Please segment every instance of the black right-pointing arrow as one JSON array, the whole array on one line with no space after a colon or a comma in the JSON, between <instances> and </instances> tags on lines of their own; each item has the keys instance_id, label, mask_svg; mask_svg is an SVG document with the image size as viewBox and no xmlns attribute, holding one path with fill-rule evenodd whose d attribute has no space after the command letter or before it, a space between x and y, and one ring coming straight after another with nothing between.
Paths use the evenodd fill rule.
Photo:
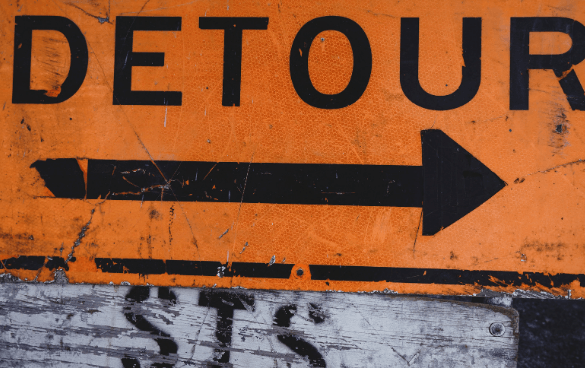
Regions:
<instances>
[{"instance_id":1,"label":"black right-pointing arrow","mask_svg":"<svg viewBox=\"0 0 585 368\"><path fill-rule=\"evenodd\" d=\"M48 189L58 198L77 198L118 200L228 202L318 205L423 207L423 235L433 235L455 222L488 200L506 185L498 176L440 130L422 130L422 166L330 164L241 163L227 162L173 161L128 161L88 159L86 184L77 159L68 158L40 160L30 165L38 170Z\"/></svg>"}]
</instances>

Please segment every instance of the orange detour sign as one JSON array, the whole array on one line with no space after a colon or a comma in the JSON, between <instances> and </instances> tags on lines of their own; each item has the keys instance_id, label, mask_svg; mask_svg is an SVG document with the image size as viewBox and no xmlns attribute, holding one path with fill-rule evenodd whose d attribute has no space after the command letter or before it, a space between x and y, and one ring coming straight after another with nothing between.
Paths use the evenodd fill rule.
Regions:
<instances>
[{"instance_id":1,"label":"orange detour sign","mask_svg":"<svg viewBox=\"0 0 585 368\"><path fill-rule=\"evenodd\" d=\"M0 269L21 279L52 280L56 269L62 269L70 282L235 287L270 289L367 291L387 289L402 293L471 294L486 288L499 291L542 290L554 294L585 298L585 131L581 123L585 117L585 3L577 1L417 1L411 2L300 1L269 2L237 1L40 1L33 3L16 2L0 4L2 17L1 62L2 143L0 193Z\"/></svg>"}]
</instances>

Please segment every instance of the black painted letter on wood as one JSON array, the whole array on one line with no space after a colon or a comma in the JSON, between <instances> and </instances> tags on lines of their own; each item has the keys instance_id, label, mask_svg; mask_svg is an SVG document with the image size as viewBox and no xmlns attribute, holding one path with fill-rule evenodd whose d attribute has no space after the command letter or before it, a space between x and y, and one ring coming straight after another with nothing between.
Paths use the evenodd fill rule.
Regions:
<instances>
[{"instance_id":1,"label":"black painted letter on wood","mask_svg":"<svg viewBox=\"0 0 585 368\"><path fill-rule=\"evenodd\" d=\"M219 343L220 348L215 349L214 360L217 364L210 364L209 367L223 367L230 362L230 349L232 337L233 318L235 309L241 310L254 309L254 296L242 293L210 290L201 290L199 298L199 305L217 309L217 323L215 335Z\"/></svg>"},{"instance_id":2,"label":"black painted letter on wood","mask_svg":"<svg viewBox=\"0 0 585 368\"><path fill-rule=\"evenodd\" d=\"M327 367L326 363L323 357L316 347L311 344L300 337L291 332L287 331L286 333L279 333L277 336L278 340L299 355L309 360L310 367ZM293 304L280 307L275 314L274 321L274 325L283 328L290 328L292 317L297 313L297 306ZM310 307L309 316L315 324L323 323L325 319L325 315L319 305L311 303L309 306Z\"/></svg>"},{"instance_id":3,"label":"black painted letter on wood","mask_svg":"<svg viewBox=\"0 0 585 368\"><path fill-rule=\"evenodd\" d=\"M161 357L161 361L151 365L156 368L173 368L178 360L177 351L178 353L178 346L174 340L169 334L162 331L151 323L141 314L137 313L137 309L140 308L140 304L149 298L150 290L148 286L133 286L125 298L128 305L124 307L124 314L127 320L140 330L150 333L159 346ZM158 288L158 299L167 300L170 305L176 304L176 296L171 290L165 287ZM121 359L124 368L140 368L141 366L138 359L134 357L127 356Z\"/></svg>"}]
</instances>

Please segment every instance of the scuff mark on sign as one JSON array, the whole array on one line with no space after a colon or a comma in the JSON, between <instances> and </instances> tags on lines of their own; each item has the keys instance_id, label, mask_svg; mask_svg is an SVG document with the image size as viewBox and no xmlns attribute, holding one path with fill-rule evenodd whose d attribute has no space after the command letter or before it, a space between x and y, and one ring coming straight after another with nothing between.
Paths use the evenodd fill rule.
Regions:
<instances>
[{"instance_id":1,"label":"scuff mark on sign","mask_svg":"<svg viewBox=\"0 0 585 368\"><path fill-rule=\"evenodd\" d=\"M50 270L58 270L62 268L63 269L67 271L69 270L68 261L69 260L64 259L61 257L47 257L47 261L44 266Z\"/></svg>"},{"instance_id":2,"label":"scuff mark on sign","mask_svg":"<svg viewBox=\"0 0 585 368\"><path fill-rule=\"evenodd\" d=\"M230 228L227 229L217 238L220 239L229 232Z\"/></svg>"},{"instance_id":3,"label":"scuff mark on sign","mask_svg":"<svg viewBox=\"0 0 585 368\"><path fill-rule=\"evenodd\" d=\"M68 279L66 274L64 270L62 269L58 269L56 270L55 270L53 275L54 277L54 282L58 284L67 284L69 283L69 279Z\"/></svg>"},{"instance_id":4,"label":"scuff mark on sign","mask_svg":"<svg viewBox=\"0 0 585 368\"><path fill-rule=\"evenodd\" d=\"M395 348L391 347L391 348L394 352L396 354L406 362L409 367L413 361L419 356L420 352L417 352L409 359L404 355L397 352Z\"/></svg>"},{"instance_id":5,"label":"scuff mark on sign","mask_svg":"<svg viewBox=\"0 0 585 368\"><path fill-rule=\"evenodd\" d=\"M174 212L174 206L175 205L171 206L169 216L170 216L168 228L169 238L169 246L173 245L172 244L173 238L172 231L172 227L175 215Z\"/></svg>"},{"instance_id":6,"label":"scuff mark on sign","mask_svg":"<svg viewBox=\"0 0 585 368\"><path fill-rule=\"evenodd\" d=\"M74 254L75 248L76 248L81 244L82 240L86 235L87 230L88 230L91 223L97 206L101 205L104 202L99 202L101 203L96 204L90 213L91 215L87 223L83 226L78 235L78 238L75 240L73 245L69 254L65 260L65 264L71 261L75 261Z\"/></svg>"},{"instance_id":7,"label":"scuff mark on sign","mask_svg":"<svg viewBox=\"0 0 585 368\"><path fill-rule=\"evenodd\" d=\"M563 168L574 165L578 165L584 162L585 162L585 159L579 159L563 164L557 165L547 169L537 171L515 179L514 183L519 184L517 183L521 183L525 181L526 177L541 173L547 173L558 169Z\"/></svg>"},{"instance_id":8,"label":"scuff mark on sign","mask_svg":"<svg viewBox=\"0 0 585 368\"><path fill-rule=\"evenodd\" d=\"M69 1L64 2L64 4L75 8L81 11L88 16L92 17L96 19L97 19L100 24L106 23L113 24L110 20L110 0L108 2L108 10L107 8L105 17L101 17L97 15L92 14L81 7L77 5L73 2ZM93 5L93 2L89 2L92 3Z\"/></svg>"},{"instance_id":9,"label":"scuff mark on sign","mask_svg":"<svg viewBox=\"0 0 585 368\"><path fill-rule=\"evenodd\" d=\"M21 121L21 125L27 126L26 127L29 132L31 131L31 128L29 124L24 122L26 121L25 120L24 117Z\"/></svg>"},{"instance_id":10,"label":"scuff mark on sign","mask_svg":"<svg viewBox=\"0 0 585 368\"><path fill-rule=\"evenodd\" d=\"M241 254L245 251L248 245L248 241L247 243L246 241L240 253Z\"/></svg>"},{"instance_id":11,"label":"scuff mark on sign","mask_svg":"<svg viewBox=\"0 0 585 368\"><path fill-rule=\"evenodd\" d=\"M550 131L549 145L554 149L553 155L561 153L563 148L570 144L566 136L569 134L570 125L567 117L565 108L561 105L555 103L549 114L551 118L548 124Z\"/></svg>"}]
</instances>

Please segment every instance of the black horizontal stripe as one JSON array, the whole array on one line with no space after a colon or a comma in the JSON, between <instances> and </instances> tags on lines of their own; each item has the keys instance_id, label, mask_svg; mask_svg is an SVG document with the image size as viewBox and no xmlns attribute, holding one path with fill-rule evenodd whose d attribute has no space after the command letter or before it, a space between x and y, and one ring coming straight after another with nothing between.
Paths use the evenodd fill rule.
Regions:
<instances>
[{"instance_id":1,"label":"black horizontal stripe","mask_svg":"<svg viewBox=\"0 0 585 368\"><path fill-rule=\"evenodd\" d=\"M229 202L288 204L312 204L417 207L421 207L423 199L423 174L421 166L334 165L330 164L288 164L180 161L157 161L156 166L150 161L90 160L88 164L87 199L105 198L115 200Z\"/></svg>"},{"instance_id":2,"label":"black horizontal stripe","mask_svg":"<svg viewBox=\"0 0 585 368\"><path fill-rule=\"evenodd\" d=\"M353 266L309 265L311 280L324 281L385 282L452 285L504 286L527 287L533 286L558 287L579 281L581 286L585 286L585 275L560 273L553 275L536 272L495 271L422 268L404 268ZM234 262L229 267L221 262L207 261L145 259L95 258L95 264L103 273L123 273L147 275L158 275L162 274L175 275L200 276L243 277L258 278L289 279L294 264L278 264ZM38 270L44 267L51 269L61 267L68 269L67 265L61 257L22 256L0 260L0 269ZM74 258L69 262L75 262Z\"/></svg>"},{"instance_id":3,"label":"black horizontal stripe","mask_svg":"<svg viewBox=\"0 0 585 368\"><path fill-rule=\"evenodd\" d=\"M35 162L34 166L45 180L48 189L58 198L76 198L122 200L164 201L234 202L283 204L423 207L423 171L421 166L378 165L299 164L184 161L157 161L156 166L150 161L88 160L87 193L84 181L74 181L67 179L72 175L83 176L74 159L50 159Z\"/></svg>"},{"instance_id":4,"label":"black horizontal stripe","mask_svg":"<svg viewBox=\"0 0 585 368\"><path fill-rule=\"evenodd\" d=\"M258 278L266 278L289 279L294 264L281 264L251 263L233 262L230 267L220 262L206 261L166 260L144 259L97 258L95 260L97 268L107 273L126 273L148 275L159 274L180 275L203 276L213 276L232 277L236 276Z\"/></svg>"},{"instance_id":5,"label":"black horizontal stripe","mask_svg":"<svg viewBox=\"0 0 585 368\"><path fill-rule=\"evenodd\" d=\"M556 287L569 284L577 280L581 283L581 286L585 286L585 275L567 274L559 274L551 275L543 273L533 272L494 271L445 269L421 268L402 268L380 267L348 266L310 265L311 276L313 280L349 281L368 282L381 282L432 284L455 285L505 286L534 286L541 285L547 287Z\"/></svg>"},{"instance_id":6,"label":"black horizontal stripe","mask_svg":"<svg viewBox=\"0 0 585 368\"><path fill-rule=\"evenodd\" d=\"M35 270L39 270L44 266L50 270L53 270L61 267L66 270L70 270L63 257L26 256L19 256L0 260L0 269L6 269ZM71 261L75 261L75 257L71 257Z\"/></svg>"},{"instance_id":7,"label":"black horizontal stripe","mask_svg":"<svg viewBox=\"0 0 585 368\"><path fill-rule=\"evenodd\" d=\"M11 269L34 270L39 270L44 265L45 261L45 256L21 256L0 260L0 269Z\"/></svg>"}]
</instances>

